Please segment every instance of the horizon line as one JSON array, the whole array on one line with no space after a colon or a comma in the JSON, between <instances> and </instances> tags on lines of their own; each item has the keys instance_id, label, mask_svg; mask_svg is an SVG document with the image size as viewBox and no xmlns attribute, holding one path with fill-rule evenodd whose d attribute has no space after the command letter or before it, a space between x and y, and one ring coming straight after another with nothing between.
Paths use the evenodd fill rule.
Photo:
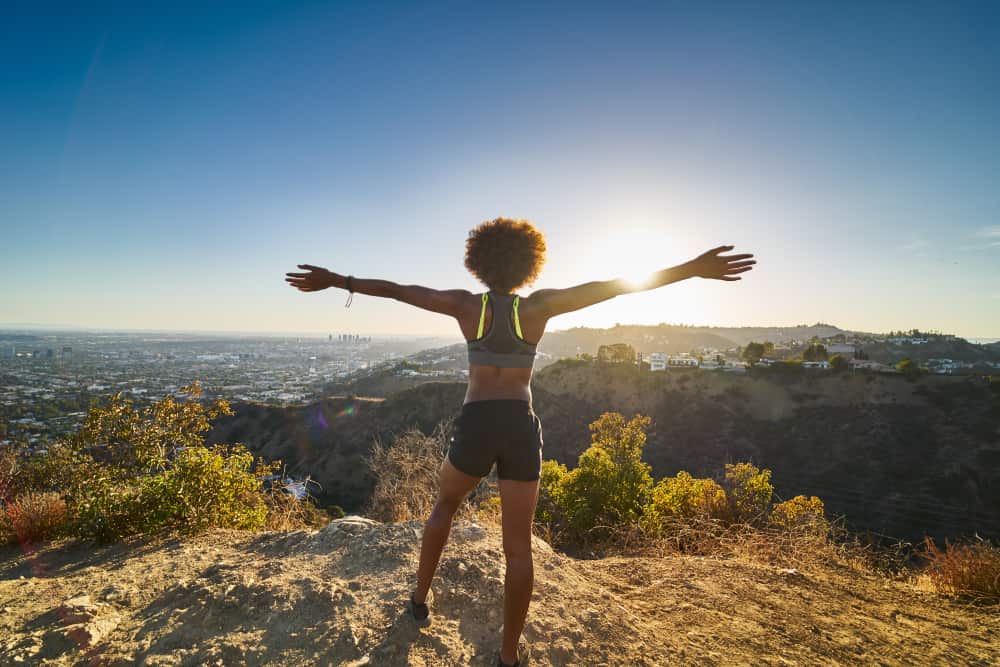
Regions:
<instances>
[{"instance_id":1,"label":"horizon line","mask_svg":"<svg viewBox=\"0 0 1000 667\"><path fill-rule=\"evenodd\" d=\"M224 335L270 337L331 337L335 332L307 331L279 331L146 328L129 328L99 327L59 324L27 323L8 323L0 322L0 334L7 330L76 333L190 334L217 336ZM762 329L773 328L780 329L809 328L817 326L829 326L845 333L887 335L886 332L874 332L841 328L836 325L824 323L785 325L703 325L661 322L657 324L629 323L616 323L612 326L602 327L575 326L562 329L555 329L547 333L565 332L580 329L607 330L627 326L654 327L662 326L701 329ZM405 338L414 339L429 338L454 339L461 342L461 336L451 336L440 334L405 334L378 332L359 332L352 335L383 338ZM1000 336L970 336L958 334L948 334L943 332L939 335L953 335L966 340L975 339L995 339L1000 340Z\"/></svg>"}]
</instances>

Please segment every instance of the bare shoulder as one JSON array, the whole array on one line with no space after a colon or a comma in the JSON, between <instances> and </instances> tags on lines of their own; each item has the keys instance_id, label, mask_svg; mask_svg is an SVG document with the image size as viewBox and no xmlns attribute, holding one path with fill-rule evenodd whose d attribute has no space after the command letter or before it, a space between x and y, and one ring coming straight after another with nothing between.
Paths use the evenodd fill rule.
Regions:
<instances>
[{"instance_id":1,"label":"bare shoulder","mask_svg":"<svg viewBox=\"0 0 1000 667\"><path fill-rule=\"evenodd\" d=\"M529 319L538 319L544 321L551 317L556 306L561 290L555 289L541 289L521 298L519 304L519 311L522 317Z\"/></svg>"}]
</instances>

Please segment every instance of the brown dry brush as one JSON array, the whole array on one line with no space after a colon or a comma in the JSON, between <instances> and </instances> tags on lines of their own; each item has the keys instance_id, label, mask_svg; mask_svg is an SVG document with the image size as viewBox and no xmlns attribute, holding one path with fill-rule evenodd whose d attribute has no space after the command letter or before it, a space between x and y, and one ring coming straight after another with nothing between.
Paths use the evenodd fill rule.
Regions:
<instances>
[{"instance_id":1,"label":"brown dry brush","mask_svg":"<svg viewBox=\"0 0 1000 667\"><path fill-rule=\"evenodd\" d=\"M22 543L37 543L58 536L64 532L67 519L67 505L58 493L29 491L18 496L16 500L7 502L3 510L3 517L0 521L0 533L4 541L9 542L16 540Z\"/></svg>"},{"instance_id":2,"label":"brown dry brush","mask_svg":"<svg viewBox=\"0 0 1000 667\"><path fill-rule=\"evenodd\" d=\"M941 593L965 599L978 604L1000 604L1000 548L982 540L966 543L954 544L946 542L943 549L937 546L929 536L925 539L923 551L919 554L927 563L926 572L935 588Z\"/></svg>"},{"instance_id":3,"label":"brown dry brush","mask_svg":"<svg viewBox=\"0 0 1000 667\"><path fill-rule=\"evenodd\" d=\"M775 566L806 570L834 564L845 565L867 573L897 577L907 570L905 545L876 546L863 543L845 529L841 519L824 524L802 524L786 527L740 522L733 523L706 515L702 516L668 518L659 534L652 534L639 523L595 527L595 535L600 535L600 539L572 540L549 524L536 526L536 534L568 553L589 557L616 555L661 557L681 554L717 558L735 558Z\"/></svg>"},{"instance_id":4,"label":"brown dry brush","mask_svg":"<svg viewBox=\"0 0 1000 667\"><path fill-rule=\"evenodd\" d=\"M373 491L364 509L365 516L384 522L425 521L436 503L439 486L439 474L453 429L453 421L447 420L438 424L430 436L414 428L406 431L387 444L379 439L375 440L367 464L375 479ZM497 493L495 480L491 476L483 480L470 494L457 513L460 518L488 520L495 506Z\"/></svg>"}]
</instances>

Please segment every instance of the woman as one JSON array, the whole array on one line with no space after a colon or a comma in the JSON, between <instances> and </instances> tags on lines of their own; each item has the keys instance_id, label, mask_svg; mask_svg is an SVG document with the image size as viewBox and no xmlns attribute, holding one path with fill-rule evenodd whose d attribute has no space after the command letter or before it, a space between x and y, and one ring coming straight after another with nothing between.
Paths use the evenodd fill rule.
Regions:
<instances>
[{"instance_id":1,"label":"woman","mask_svg":"<svg viewBox=\"0 0 1000 667\"><path fill-rule=\"evenodd\" d=\"M455 514L465 497L496 464L502 505L503 546L506 559L503 636L499 659L501 667L520 664L517 648L532 593L533 571L531 548L532 524L538 492L542 442L541 424L532 410L530 384L535 350L549 319L627 293L648 290L693 277L735 281L755 264L751 254L720 255L734 246L719 246L686 263L657 272L640 284L619 279L591 282L565 289L541 289L522 299L514 293L537 278L545 259L546 245L543 235L528 221L500 218L483 223L471 231L466 243L465 266L489 291L480 295L463 290L436 290L419 286L343 276L312 265L298 265L307 273L287 273L287 282L305 293L335 287L362 294L391 298L456 319L469 348L469 382L455 436L440 470L439 496L424 529L416 587L407 606L418 621L428 617L426 598Z\"/></svg>"}]
</instances>

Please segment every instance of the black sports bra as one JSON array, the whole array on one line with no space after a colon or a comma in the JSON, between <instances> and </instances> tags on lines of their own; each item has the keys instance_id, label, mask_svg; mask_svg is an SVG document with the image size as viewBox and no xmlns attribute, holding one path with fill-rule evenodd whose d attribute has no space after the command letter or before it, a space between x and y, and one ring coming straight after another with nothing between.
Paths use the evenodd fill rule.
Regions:
<instances>
[{"instance_id":1,"label":"black sports bra","mask_svg":"<svg viewBox=\"0 0 1000 667\"><path fill-rule=\"evenodd\" d=\"M522 339L518 313L519 296L489 292L482 295L482 308L476 340L468 341L469 364L484 365L511 368L532 368L537 344L530 344ZM492 321L489 332L483 335L487 302L490 298L494 301ZM513 327L507 313L513 312Z\"/></svg>"}]
</instances>

